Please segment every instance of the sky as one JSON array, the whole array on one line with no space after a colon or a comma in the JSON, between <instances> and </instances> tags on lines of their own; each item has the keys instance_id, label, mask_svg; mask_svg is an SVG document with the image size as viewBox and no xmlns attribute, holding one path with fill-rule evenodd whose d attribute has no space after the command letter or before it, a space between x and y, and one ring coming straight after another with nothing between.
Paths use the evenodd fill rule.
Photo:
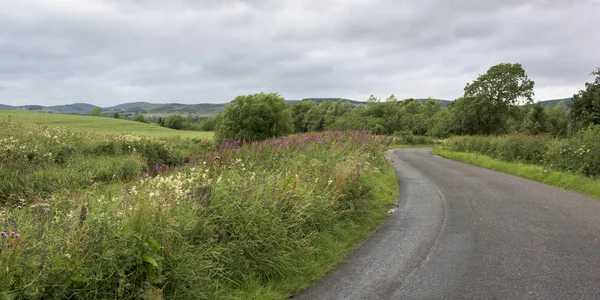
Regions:
<instances>
[{"instance_id":1,"label":"sky","mask_svg":"<svg viewBox=\"0 0 600 300\"><path fill-rule=\"evenodd\" d=\"M314 97L334 97L365 100L372 94L383 99L394 93L399 99L431 97L450 100L461 96L465 85L497 63L521 63L529 77L534 80L537 100L570 97L593 79L589 74L600 66L600 0L509 0L495 1L473 0L194 0L0 0L0 103L10 105L55 105L83 102L105 107L121 103L141 101L156 103L221 103L230 101L238 95L262 92L275 92L290 100Z\"/></svg>"}]
</instances>

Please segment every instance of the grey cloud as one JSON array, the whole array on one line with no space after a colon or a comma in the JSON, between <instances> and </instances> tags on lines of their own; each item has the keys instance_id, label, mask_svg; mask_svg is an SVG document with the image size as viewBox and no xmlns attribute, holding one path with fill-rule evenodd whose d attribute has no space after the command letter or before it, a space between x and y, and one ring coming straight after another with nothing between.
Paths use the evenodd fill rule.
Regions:
<instances>
[{"instance_id":1,"label":"grey cloud","mask_svg":"<svg viewBox=\"0 0 600 300\"><path fill-rule=\"evenodd\" d=\"M569 1L565 0L495 1L463 0L290 0L228 0L224 1L162 0L53 0L6 0L0 3L0 104L53 104L84 102L105 106L131 101L199 103L229 101L237 95L262 91L277 92L290 99L321 96L365 98L371 93L384 98L394 92L399 98L431 96L450 99L460 96L464 85L493 65L502 62L521 62L535 82L538 98L567 97L583 86L590 72L600 65L600 59L597 55L600 39L593 28L600 28L600 3L595 0Z\"/></svg>"}]
</instances>

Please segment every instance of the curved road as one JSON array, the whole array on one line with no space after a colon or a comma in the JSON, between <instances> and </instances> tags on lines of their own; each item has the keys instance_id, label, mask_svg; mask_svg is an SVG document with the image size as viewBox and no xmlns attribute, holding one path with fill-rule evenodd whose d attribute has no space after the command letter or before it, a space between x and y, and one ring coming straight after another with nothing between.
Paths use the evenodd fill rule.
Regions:
<instances>
[{"instance_id":1,"label":"curved road","mask_svg":"<svg viewBox=\"0 0 600 300\"><path fill-rule=\"evenodd\" d=\"M600 299L600 200L517 177L430 155L432 149L416 149L396 149L387 153L400 179L401 193L398 210L376 231L372 237L357 248L341 265L294 299Z\"/></svg>"}]
</instances>

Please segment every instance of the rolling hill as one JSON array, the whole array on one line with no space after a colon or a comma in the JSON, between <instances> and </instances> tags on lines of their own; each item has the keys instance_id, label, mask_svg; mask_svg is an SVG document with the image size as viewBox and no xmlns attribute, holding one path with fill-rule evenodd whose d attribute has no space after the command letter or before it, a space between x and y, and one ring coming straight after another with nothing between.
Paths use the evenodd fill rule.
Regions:
<instances>
[{"instance_id":1,"label":"rolling hill","mask_svg":"<svg viewBox=\"0 0 600 300\"><path fill-rule=\"evenodd\" d=\"M219 103L215 104L211 103L190 104L170 103L155 104L146 102L131 102L109 107L102 108L103 115L109 116L116 112L121 113L123 117L128 118L136 114L143 114L148 116L161 117L173 114L179 114L186 115L191 114L198 117L209 117L214 116L222 111L228 103ZM95 106L87 103L74 103L74 104L50 106L31 105L21 106L13 106L0 104L0 110L22 110L81 115L89 115L91 111ZM294 104L303 101L313 101L319 103L326 101L337 101L341 100L349 103L353 105L365 104L367 102L341 98L305 98L301 100L285 100L290 104ZM553 107L563 100L565 104L570 104L573 98L565 98L540 101L539 103L546 107ZM436 99L437 101L441 101L443 107L447 107L452 101L448 100ZM418 98L417 101L425 102L427 98Z\"/></svg>"}]
</instances>

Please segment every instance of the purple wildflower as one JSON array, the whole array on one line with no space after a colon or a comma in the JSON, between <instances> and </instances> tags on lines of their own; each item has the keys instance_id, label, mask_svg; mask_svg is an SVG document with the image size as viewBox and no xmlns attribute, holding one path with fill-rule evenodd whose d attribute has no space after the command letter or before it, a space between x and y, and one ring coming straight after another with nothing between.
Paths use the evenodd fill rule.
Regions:
<instances>
[{"instance_id":1,"label":"purple wildflower","mask_svg":"<svg viewBox=\"0 0 600 300\"><path fill-rule=\"evenodd\" d=\"M17 239L21 237L21 236L18 232L15 236Z\"/></svg>"},{"instance_id":2,"label":"purple wildflower","mask_svg":"<svg viewBox=\"0 0 600 300\"><path fill-rule=\"evenodd\" d=\"M5 232L0 232L0 235L5 238L7 237L7 233Z\"/></svg>"}]
</instances>

